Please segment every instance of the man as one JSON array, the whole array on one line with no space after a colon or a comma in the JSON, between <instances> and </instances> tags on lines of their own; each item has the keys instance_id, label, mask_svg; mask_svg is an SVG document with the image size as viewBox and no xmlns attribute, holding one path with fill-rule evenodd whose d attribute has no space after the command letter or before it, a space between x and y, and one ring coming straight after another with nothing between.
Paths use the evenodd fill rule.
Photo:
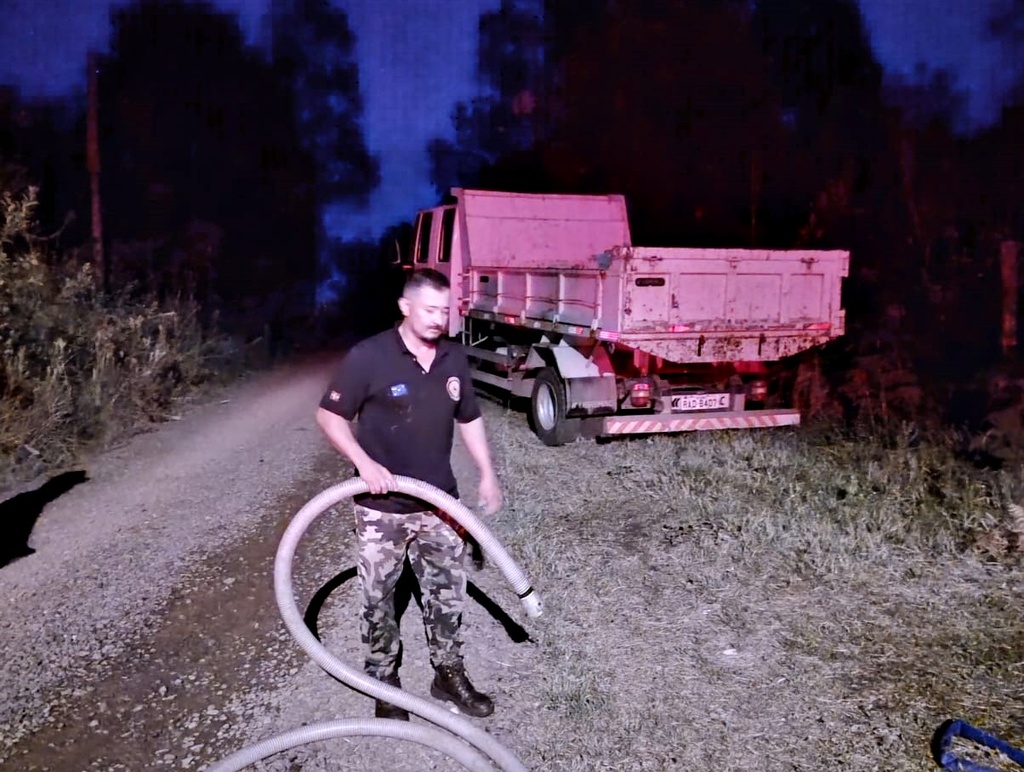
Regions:
<instances>
[{"instance_id":1,"label":"man","mask_svg":"<svg viewBox=\"0 0 1024 772\"><path fill-rule=\"evenodd\" d=\"M400 688L399 669L401 646L394 602L394 590L407 555L422 589L424 625L435 676L430 690L433 697L453 703L464 713L482 718L493 713L493 701L473 687L462 664L460 632L467 580L463 563L467 545L448 520L419 499L395 493L394 474L420 479L458 498L458 491L450 460L455 424L480 473L479 504L484 514L494 514L502 504L501 490L492 465L481 413L474 394L468 363L460 349L445 339L448 328L450 289L446 276L427 268L410 274L398 303L404 320L396 327L360 342L347 354L320 403L316 420L334 447L354 464L370 493L355 497L355 516L359 550L358 570L363 596L361 637L368 650L364 671L379 680ZM378 699L374 715L408 721L408 712Z\"/></svg>"}]
</instances>

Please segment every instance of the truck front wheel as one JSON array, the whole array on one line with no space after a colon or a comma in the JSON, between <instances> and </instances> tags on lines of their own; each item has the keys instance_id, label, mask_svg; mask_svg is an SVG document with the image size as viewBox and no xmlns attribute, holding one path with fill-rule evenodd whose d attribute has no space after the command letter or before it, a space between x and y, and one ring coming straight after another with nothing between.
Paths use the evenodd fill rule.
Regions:
<instances>
[{"instance_id":1,"label":"truck front wheel","mask_svg":"<svg viewBox=\"0 0 1024 772\"><path fill-rule=\"evenodd\" d=\"M530 409L530 426L541 441L548 446L559 446L573 441L579 436L581 427L581 418L567 418L567 394L564 382L553 368L544 368L538 373L533 385Z\"/></svg>"}]
</instances>

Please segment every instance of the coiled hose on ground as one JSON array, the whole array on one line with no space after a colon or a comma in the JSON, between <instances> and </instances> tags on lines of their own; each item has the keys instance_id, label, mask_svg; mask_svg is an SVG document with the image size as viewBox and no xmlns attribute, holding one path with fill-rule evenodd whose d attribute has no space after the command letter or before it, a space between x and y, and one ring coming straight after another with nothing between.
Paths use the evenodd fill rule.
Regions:
<instances>
[{"instance_id":1,"label":"coiled hose on ground","mask_svg":"<svg viewBox=\"0 0 1024 772\"><path fill-rule=\"evenodd\" d=\"M362 479L353 478L324 490L300 509L285 531L276 554L274 572L275 594L280 613L289 632L321 668L347 685L374 698L396 705L447 730L389 719L353 719L313 724L278 735L242 749L210 767L208 772L237 772L273 754L312 742L344 736L380 736L416 742L441 752L474 772L489 772L496 767L503 772L525 772L525 768L512 752L486 732L440 705L378 681L346 665L322 645L307 627L295 600L292 582L292 564L298 543L315 519L343 500L369 491ZM396 491L419 498L450 515L473 537L510 583L521 601L528 616L537 617L542 613L542 603L522 571L492 534L470 510L451 496L431 485L409 477L395 476Z\"/></svg>"}]
</instances>

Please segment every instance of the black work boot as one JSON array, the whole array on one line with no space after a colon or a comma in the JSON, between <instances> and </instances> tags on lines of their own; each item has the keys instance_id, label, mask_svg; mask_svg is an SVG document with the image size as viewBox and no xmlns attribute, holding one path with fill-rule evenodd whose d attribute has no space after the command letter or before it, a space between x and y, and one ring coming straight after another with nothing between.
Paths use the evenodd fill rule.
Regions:
<instances>
[{"instance_id":1,"label":"black work boot","mask_svg":"<svg viewBox=\"0 0 1024 772\"><path fill-rule=\"evenodd\" d=\"M409 713L404 709L380 699L375 699L375 717L380 718L391 719L403 721L410 721ZM376 678L381 682L397 688L401 688L400 678L396 672L387 676Z\"/></svg>"},{"instance_id":2,"label":"black work boot","mask_svg":"<svg viewBox=\"0 0 1024 772\"><path fill-rule=\"evenodd\" d=\"M494 709L493 701L488 696L477 691L468 679L462 662L443 664L435 668L435 676L430 689L431 695L437 699L452 703L458 707L461 712L476 717L485 717L490 715Z\"/></svg>"}]
</instances>

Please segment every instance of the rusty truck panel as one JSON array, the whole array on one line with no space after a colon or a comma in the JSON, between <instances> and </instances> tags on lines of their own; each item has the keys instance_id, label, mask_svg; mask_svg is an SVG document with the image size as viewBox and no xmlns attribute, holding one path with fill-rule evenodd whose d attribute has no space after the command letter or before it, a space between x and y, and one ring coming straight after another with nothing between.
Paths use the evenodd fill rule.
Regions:
<instances>
[{"instance_id":1,"label":"rusty truck panel","mask_svg":"<svg viewBox=\"0 0 1024 772\"><path fill-rule=\"evenodd\" d=\"M468 235L468 242L463 245L464 254L471 254L473 265L522 270L584 270L593 267L590 257L616 245L629 246L631 242L624 198L619 195L602 196L521 194L457 189L463 231Z\"/></svg>"},{"instance_id":2,"label":"rusty truck panel","mask_svg":"<svg viewBox=\"0 0 1024 772\"><path fill-rule=\"evenodd\" d=\"M632 246L622 196L535 195L461 190L461 279L459 304L461 313L539 329L557 326L559 331L608 340L678 363L718 361L774 361L824 343L844 333L844 315L840 300L841 278L848 275L849 253L842 251L651 248Z\"/></svg>"}]
</instances>

